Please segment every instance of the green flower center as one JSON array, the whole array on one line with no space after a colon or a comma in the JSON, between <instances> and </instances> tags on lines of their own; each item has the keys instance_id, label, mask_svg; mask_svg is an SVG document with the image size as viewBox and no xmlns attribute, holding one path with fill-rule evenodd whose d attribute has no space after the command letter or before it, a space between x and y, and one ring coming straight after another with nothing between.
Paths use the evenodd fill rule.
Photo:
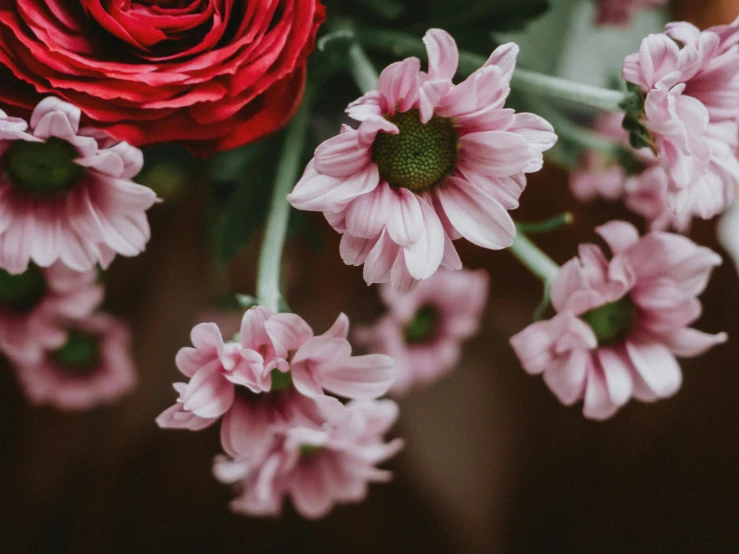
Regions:
<instances>
[{"instance_id":1,"label":"green flower center","mask_svg":"<svg viewBox=\"0 0 739 554\"><path fill-rule=\"evenodd\" d=\"M310 458L318 454L322 450L322 446L304 444L300 446L299 454L301 458L305 459L306 458Z\"/></svg>"},{"instance_id":2,"label":"green flower center","mask_svg":"<svg viewBox=\"0 0 739 554\"><path fill-rule=\"evenodd\" d=\"M46 281L43 272L38 266L30 264L24 273L16 275L10 274L4 270L0 270L0 306L13 313L25 313L30 311L40 303L46 292Z\"/></svg>"},{"instance_id":3,"label":"green flower center","mask_svg":"<svg viewBox=\"0 0 739 554\"><path fill-rule=\"evenodd\" d=\"M290 372L282 372L276 369L271 371L272 386L271 384L270 392L276 392L287 388L292 385L292 378Z\"/></svg>"},{"instance_id":4,"label":"green flower center","mask_svg":"<svg viewBox=\"0 0 739 554\"><path fill-rule=\"evenodd\" d=\"M436 333L439 321L439 314L437 308L431 305L423 305L417 312L413 320L405 326L405 340L407 344L419 344L429 342Z\"/></svg>"},{"instance_id":5,"label":"green flower center","mask_svg":"<svg viewBox=\"0 0 739 554\"><path fill-rule=\"evenodd\" d=\"M403 187L415 192L420 192L429 189L451 174L458 156L458 148L459 138L454 128L452 120L435 115L426 124L422 123L417 108L402 113L398 112L389 120L397 126L400 132L396 135L381 132L377 134L373 147L373 160L377 165L381 176L393 187Z\"/></svg>"},{"instance_id":6,"label":"green flower center","mask_svg":"<svg viewBox=\"0 0 739 554\"><path fill-rule=\"evenodd\" d=\"M67 341L62 347L52 352L51 356L55 364L65 372L76 375L86 375L92 373L98 368L101 361L100 335L75 330L71 330L69 334Z\"/></svg>"},{"instance_id":7,"label":"green flower center","mask_svg":"<svg viewBox=\"0 0 739 554\"><path fill-rule=\"evenodd\" d=\"M599 345L604 345L618 339L623 339L631 328L634 320L634 306L628 295L615 302L607 304L591 310L580 316L592 329L598 341Z\"/></svg>"},{"instance_id":8,"label":"green flower center","mask_svg":"<svg viewBox=\"0 0 739 554\"><path fill-rule=\"evenodd\" d=\"M84 173L84 168L73 161L79 156L75 147L67 141L51 136L46 142L31 142L20 140L14 141L3 156L7 173L13 183L30 195L50 195L68 191L81 179Z\"/></svg>"}]
</instances>

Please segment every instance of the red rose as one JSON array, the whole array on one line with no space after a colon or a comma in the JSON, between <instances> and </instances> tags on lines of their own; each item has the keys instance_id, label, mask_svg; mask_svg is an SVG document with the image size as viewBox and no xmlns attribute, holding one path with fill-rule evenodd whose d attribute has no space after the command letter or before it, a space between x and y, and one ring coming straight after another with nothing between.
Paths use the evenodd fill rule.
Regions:
<instances>
[{"instance_id":1,"label":"red rose","mask_svg":"<svg viewBox=\"0 0 739 554\"><path fill-rule=\"evenodd\" d=\"M56 95L80 107L89 123L135 145L174 141L183 142L200 156L232 148L259 138L287 123L298 107L305 84L305 62L314 45L315 33L325 17L325 8L316 0L0 0L0 103L30 110L42 96Z\"/></svg>"}]
</instances>

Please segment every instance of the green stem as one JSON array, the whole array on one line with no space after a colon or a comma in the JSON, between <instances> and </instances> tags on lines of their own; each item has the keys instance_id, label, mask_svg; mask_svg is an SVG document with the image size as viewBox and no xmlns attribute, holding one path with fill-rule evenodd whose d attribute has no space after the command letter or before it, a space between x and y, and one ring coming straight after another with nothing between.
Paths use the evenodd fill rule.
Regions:
<instances>
[{"instance_id":1,"label":"green stem","mask_svg":"<svg viewBox=\"0 0 739 554\"><path fill-rule=\"evenodd\" d=\"M622 104L628 100L629 95L620 91L602 88L575 82L565 79L520 68L515 68L511 82L513 88L541 96L553 98L603 111L623 111Z\"/></svg>"},{"instance_id":2,"label":"green stem","mask_svg":"<svg viewBox=\"0 0 739 554\"><path fill-rule=\"evenodd\" d=\"M532 242L528 238L524 233L518 232L513 244L508 250L530 271L544 282L547 286L554 278L559 270L559 266Z\"/></svg>"},{"instance_id":3,"label":"green stem","mask_svg":"<svg viewBox=\"0 0 739 554\"><path fill-rule=\"evenodd\" d=\"M378 74L373 64L364 51L362 47L358 42L354 42L349 48L348 53L351 71L356 83L362 92L366 93L376 89L378 81Z\"/></svg>"},{"instance_id":4,"label":"green stem","mask_svg":"<svg viewBox=\"0 0 739 554\"><path fill-rule=\"evenodd\" d=\"M564 212L546 220L535 222L518 222L516 225L518 231L527 234L533 234L546 233L573 222L574 218L573 214L570 212Z\"/></svg>"},{"instance_id":5,"label":"green stem","mask_svg":"<svg viewBox=\"0 0 739 554\"><path fill-rule=\"evenodd\" d=\"M549 283L545 283L543 292L542 299L536 309L535 309L533 317L534 321L541 321L544 317L549 306L551 302L551 288Z\"/></svg>"},{"instance_id":6,"label":"green stem","mask_svg":"<svg viewBox=\"0 0 739 554\"><path fill-rule=\"evenodd\" d=\"M285 198L297 181L308 124L312 90L308 88L299 111L286 130L273 191L270 208L265 229L264 240L261 248L257 280L257 296L261 304L276 312L279 311L281 298L280 285L281 261L289 219L290 206Z\"/></svg>"},{"instance_id":7,"label":"green stem","mask_svg":"<svg viewBox=\"0 0 739 554\"><path fill-rule=\"evenodd\" d=\"M558 99L601 110L612 111L623 111L621 105L631 96L627 93L574 82L564 79L516 67L511 82L512 87L541 96ZM421 40L402 32L376 29L361 28L356 30L360 41L369 48L389 53L398 57L417 56L425 59L426 53ZM468 75L484 65L486 58L470 52L460 51L459 74Z\"/></svg>"},{"instance_id":8,"label":"green stem","mask_svg":"<svg viewBox=\"0 0 739 554\"><path fill-rule=\"evenodd\" d=\"M595 150L600 152L610 158L617 158L623 147L618 143L608 137L577 124L571 120L557 109L542 101L532 99L531 107L536 113L544 118L552 124L558 136L583 149Z\"/></svg>"}]
</instances>

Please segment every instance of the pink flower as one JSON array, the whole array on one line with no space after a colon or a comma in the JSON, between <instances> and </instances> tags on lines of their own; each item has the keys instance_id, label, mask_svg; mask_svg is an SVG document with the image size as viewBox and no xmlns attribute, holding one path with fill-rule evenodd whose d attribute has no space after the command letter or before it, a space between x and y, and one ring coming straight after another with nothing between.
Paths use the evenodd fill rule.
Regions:
<instances>
[{"instance_id":1,"label":"pink flower","mask_svg":"<svg viewBox=\"0 0 739 554\"><path fill-rule=\"evenodd\" d=\"M345 407L338 399L327 396L303 396L295 388L289 387L273 392L257 396L237 395L231 408L223 417L220 433L222 447L229 456L243 460L259 459L273 444L275 433L282 433L295 426L317 430L323 430L329 423L345 416Z\"/></svg>"},{"instance_id":2,"label":"pink flower","mask_svg":"<svg viewBox=\"0 0 739 554\"><path fill-rule=\"evenodd\" d=\"M640 173L628 177L624 184L625 192L624 202L627 208L633 212L642 216L648 221L651 230L662 230L673 229L679 232L684 232L688 230L692 218L691 214L677 214L670 206L668 199L668 176L661 165L653 165Z\"/></svg>"},{"instance_id":3,"label":"pink flower","mask_svg":"<svg viewBox=\"0 0 739 554\"><path fill-rule=\"evenodd\" d=\"M161 414L157 420L160 427L173 428L201 429L216 421L233 407L237 391L255 394L265 393L274 389L274 379L287 380L301 393L313 397L324 397L324 390L349 398L374 398L382 395L391 387L394 377L394 365L391 359L383 355L352 356L347 336L349 320L342 313L328 332L314 338L312 329L299 315L286 313L276 314L264 307L258 306L248 310L243 317L238 341L225 342L217 325L203 322L192 329L191 337L194 348L187 347L180 350L176 358L177 368L190 379L189 383L178 383L174 386L180 396L176 404Z\"/></svg>"},{"instance_id":4,"label":"pink flower","mask_svg":"<svg viewBox=\"0 0 739 554\"><path fill-rule=\"evenodd\" d=\"M550 320L534 323L512 338L511 342L525 370L531 374L543 374L545 382L562 403L569 405L584 399L584 413L587 418L602 419L610 417L631 398L647 402L672 396L681 386L682 376L676 357L696 356L727 339L726 333L710 335L688 327L701 315L701 305L696 297L705 289L712 269L721 263L719 255L679 235L654 231L640 238L636 229L626 222L613 221L597 229L615 255L608 261L598 246L591 244L581 245L579 255L561 267L551 286L552 303L557 315Z\"/></svg>"},{"instance_id":5,"label":"pink flower","mask_svg":"<svg viewBox=\"0 0 739 554\"><path fill-rule=\"evenodd\" d=\"M27 365L38 365L43 361L45 351L61 347L69 337L66 328L67 321L87 318L101 303L104 292L102 286L96 284L97 272L93 270L80 273L71 270L59 262L44 270L32 264L22 275L12 275L0 269L0 349L12 362Z\"/></svg>"},{"instance_id":6,"label":"pink flower","mask_svg":"<svg viewBox=\"0 0 739 554\"><path fill-rule=\"evenodd\" d=\"M275 516L280 514L285 495L290 497L295 508L304 517L313 519L325 516L335 505L362 501L366 497L368 483L389 481L391 474L374 466L393 456L403 445L399 438L385 444L383 436L397 419L398 411L396 404L388 400L378 401L353 401L349 403L343 417L322 430L294 425L274 434L269 448L256 458L242 459L215 458L214 475L221 482L238 484L244 492L231 503L232 511L255 516Z\"/></svg>"},{"instance_id":7,"label":"pink flower","mask_svg":"<svg viewBox=\"0 0 739 554\"><path fill-rule=\"evenodd\" d=\"M363 265L366 283L390 282L404 292L435 273L440 266L459 270L462 264L451 241L462 237L480 246L497 250L511 246L516 229L507 211L515 208L526 183L525 173L538 171L542 165L542 153L557 141L551 126L538 116L504 108L519 47L511 43L498 47L482 67L457 86L452 81L458 66L458 50L452 37L442 30L432 29L424 36L429 60L428 72L421 71L419 59L411 58L389 65L380 76L377 88L349 105L346 113L360 123L357 130L344 125L339 135L322 143L288 200L297 209L323 212L330 224L342 234L341 255L346 264Z\"/></svg>"},{"instance_id":8,"label":"pink flower","mask_svg":"<svg viewBox=\"0 0 739 554\"><path fill-rule=\"evenodd\" d=\"M598 116L592 129L600 134L612 139L621 146L621 154L612 157L595 150L588 150L582 155L580 166L570 175L570 184L573 195L581 201L586 202L599 198L610 200L623 200L627 208L645 218L653 230L663 230L671 228L681 231L687 230L691 219L691 214L677 215L668 203L668 177L663 167L649 148L634 149L629 145L628 136L622 125L624 115L620 113L609 113Z\"/></svg>"},{"instance_id":9,"label":"pink flower","mask_svg":"<svg viewBox=\"0 0 739 554\"><path fill-rule=\"evenodd\" d=\"M680 81L686 83L685 94L699 100L708 110L711 122L730 121L739 121L739 16L731 24L711 27L702 32L692 24L685 22L672 22L665 25L665 34L682 45L684 50L688 48L692 49L691 56L699 56L684 68Z\"/></svg>"},{"instance_id":10,"label":"pink flower","mask_svg":"<svg viewBox=\"0 0 739 554\"><path fill-rule=\"evenodd\" d=\"M0 266L13 274L23 272L31 260L41 267L47 267L59 260L71 268L80 271L90 270L97 262L107 267L116 253L133 257L143 251L151 233L145 213L157 200L155 192L130 180L141 170L143 161L142 152L126 143L114 144L95 130L80 127L80 110L55 98L46 98L34 109L29 125L23 120L9 117L0 110L0 159L6 170L0 180Z\"/></svg>"},{"instance_id":11,"label":"pink flower","mask_svg":"<svg viewBox=\"0 0 739 554\"><path fill-rule=\"evenodd\" d=\"M599 0L596 18L596 25L616 25L625 27L629 25L635 12L639 10L647 10L656 9L666 4L666 0Z\"/></svg>"},{"instance_id":12,"label":"pink flower","mask_svg":"<svg viewBox=\"0 0 739 554\"><path fill-rule=\"evenodd\" d=\"M367 346L371 351L383 353L392 357L397 365L397 377L391 392L395 394L403 394L415 387L431 383L450 371L459 360L461 343L478 332L482 315L488 297L489 277L484 270L471 271L465 270L455 271L441 270L433 276L424 281L412 293L401 295L389 285L381 286L380 293L389 312L371 327L358 330L355 335L357 342Z\"/></svg>"},{"instance_id":13,"label":"pink flower","mask_svg":"<svg viewBox=\"0 0 739 554\"><path fill-rule=\"evenodd\" d=\"M20 383L30 401L35 404L48 404L60 410L86 410L98 405L111 403L133 389L137 379L131 354L129 333L125 324L107 315L97 314L84 320L71 323L68 329L68 339L61 347L48 352L40 362L33 364L21 364L14 368Z\"/></svg>"},{"instance_id":14,"label":"pink flower","mask_svg":"<svg viewBox=\"0 0 739 554\"><path fill-rule=\"evenodd\" d=\"M670 23L665 30L666 34L650 35L642 41L639 52L626 57L623 69L624 79L638 86L644 96L644 112L640 121L651 135L648 139L669 177L668 199L673 210L679 215L695 214L703 218L709 218L724 210L731 201L739 176L739 165L734 154L738 134L739 108L739 19L730 25L712 28L701 32L688 23Z\"/></svg>"},{"instance_id":15,"label":"pink flower","mask_svg":"<svg viewBox=\"0 0 739 554\"><path fill-rule=\"evenodd\" d=\"M586 150L582 156L579 165L570 175L570 185L573 195L582 202L586 202L599 198L610 200L618 200L624 196L627 173L620 160L609 157L603 153L596 150ZM593 131L621 144L627 152L633 155L635 165L651 163L648 155L641 155L646 149L634 150L628 149L628 135L622 126L623 120L623 113L603 113L596 118L593 125Z\"/></svg>"}]
</instances>

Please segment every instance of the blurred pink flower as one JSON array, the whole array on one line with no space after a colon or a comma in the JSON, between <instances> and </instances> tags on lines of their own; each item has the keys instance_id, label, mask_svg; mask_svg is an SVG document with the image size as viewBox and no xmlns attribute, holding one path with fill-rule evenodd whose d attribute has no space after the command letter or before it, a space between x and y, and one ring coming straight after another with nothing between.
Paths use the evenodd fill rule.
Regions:
<instances>
[{"instance_id":1,"label":"blurred pink flower","mask_svg":"<svg viewBox=\"0 0 739 554\"><path fill-rule=\"evenodd\" d=\"M674 23L666 25L665 34L652 34L643 40L639 52L625 58L622 77L638 86L644 95L644 123L651 135L653 148L669 177L668 198L672 209L680 216L693 214L709 219L724 210L733 199L734 190L739 179L739 164L734 154L737 142L739 114L739 37L739 19L731 25L711 28L701 32L690 24Z\"/></svg>"},{"instance_id":2,"label":"blurred pink flower","mask_svg":"<svg viewBox=\"0 0 739 554\"><path fill-rule=\"evenodd\" d=\"M594 150L586 150L581 158L579 167L570 174L570 186L574 196L581 201L586 202L599 198L613 201L622 199L628 209L644 217L652 230L665 230L669 228L684 231L688 228L691 218L690 214L678 216L671 208L668 201L668 176L651 150L647 148L635 149L629 145L628 135L622 126L623 113L603 113L594 121L593 130L600 134L612 139L622 147L623 157L609 157L604 153Z\"/></svg>"},{"instance_id":3,"label":"blurred pink flower","mask_svg":"<svg viewBox=\"0 0 739 554\"><path fill-rule=\"evenodd\" d=\"M648 223L651 230L664 230L673 229L679 232L684 232L688 230L692 218L690 214L678 215L670 206L668 200L668 177L662 165L653 165L640 173L628 177L624 184L625 194L624 203L629 210L644 217Z\"/></svg>"},{"instance_id":4,"label":"blurred pink flower","mask_svg":"<svg viewBox=\"0 0 739 554\"><path fill-rule=\"evenodd\" d=\"M87 318L101 303L104 293L103 287L97 284L97 272L93 270L82 272L73 271L59 262L43 270L32 263L22 275L12 275L0 269L0 351L16 364L37 365L41 363L45 352L62 346L67 339L67 321Z\"/></svg>"},{"instance_id":5,"label":"blurred pink flower","mask_svg":"<svg viewBox=\"0 0 739 554\"><path fill-rule=\"evenodd\" d=\"M214 474L220 482L238 484L243 493L230 504L234 512L255 516L276 516L280 514L285 496L290 496L295 509L304 517L313 519L325 516L335 505L362 501L366 497L368 483L389 481L391 473L374 467L396 454L403 442L397 438L385 444L383 437L396 420L398 413L397 404L388 400L378 401L353 401L348 404L342 418L332 422L324 430L296 425L288 427L272 435L272 443L260 456L244 459L215 458Z\"/></svg>"},{"instance_id":6,"label":"blurred pink flower","mask_svg":"<svg viewBox=\"0 0 739 554\"><path fill-rule=\"evenodd\" d=\"M373 398L383 394L391 387L394 377L394 365L391 359L383 355L352 356L350 345L346 338L349 327L349 320L342 313L333 326L323 335L314 337L312 329L299 315L287 313L275 314L265 307L257 306L246 311L242 320L239 341L225 342L217 325L203 322L192 329L191 337L194 347L182 348L177 354L176 363L179 370L190 379L189 383L176 383L175 387L180 396L176 404L165 411L156 419L160 427L197 430L214 422L232 408L237 390L257 394L273 390L273 379L289 373L288 382L304 395L324 397L323 389L348 398Z\"/></svg>"},{"instance_id":7,"label":"blurred pink flower","mask_svg":"<svg viewBox=\"0 0 739 554\"><path fill-rule=\"evenodd\" d=\"M596 25L611 25L628 26L635 12L642 10L649 10L656 9L665 5L667 0L598 0L598 4L596 16Z\"/></svg>"},{"instance_id":8,"label":"blurred pink flower","mask_svg":"<svg viewBox=\"0 0 739 554\"><path fill-rule=\"evenodd\" d=\"M411 293L404 296L388 285L381 286L380 294L389 312L371 327L358 329L355 335L356 342L366 346L372 351L389 355L397 364L397 378L390 392L396 394L404 394L413 388L431 383L453 369L460 357L461 343L479 332L480 322L488 297L489 277L484 270L471 271L467 270L454 271L440 270Z\"/></svg>"},{"instance_id":9,"label":"blurred pink flower","mask_svg":"<svg viewBox=\"0 0 739 554\"><path fill-rule=\"evenodd\" d=\"M580 164L570 175L570 186L573 194L580 202L588 202L600 198L608 200L620 200L624 195L625 191L626 171L616 160L609 160L601 153L594 150L587 150L581 156Z\"/></svg>"},{"instance_id":10,"label":"blurred pink flower","mask_svg":"<svg viewBox=\"0 0 739 554\"><path fill-rule=\"evenodd\" d=\"M5 170L0 181L0 266L13 274L24 272L30 260L45 268L58 260L78 271L90 270L97 262L107 267L116 253L133 257L143 251L151 233L145 213L157 200L154 191L130 181L142 168L143 158L141 151L123 142L113 144L94 129L80 128L80 110L51 96L41 101L32 114L29 127L25 120L9 117L0 110L0 157Z\"/></svg>"},{"instance_id":11,"label":"blurred pink flower","mask_svg":"<svg viewBox=\"0 0 739 554\"><path fill-rule=\"evenodd\" d=\"M107 315L95 314L84 320L71 323L67 331L68 340L60 347L47 353L40 362L33 364L19 364L15 368L19 381L29 400L35 404L48 404L60 410L72 411L89 409L98 405L112 403L134 388L137 380L133 361L131 356L129 332L125 324Z\"/></svg>"},{"instance_id":12,"label":"blurred pink flower","mask_svg":"<svg viewBox=\"0 0 739 554\"><path fill-rule=\"evenodd\" d=\"M721 263L719 255L679 235L654 231L640 238L636 229L626 222L613 221L597 229L612 251L614 256L608 261L598 246L590 244L581 245L579 255L562 266L551 286L552 305L558 314L550 320L534 323L510 339L525 370L531 374L543 374L545 382L562 403L569 405L584 399L584 416L594 419L607 419L631 398L647 402L672 396L681 386L682 376L676 357L696 356L727 339L726 333L710 335L688 327L701 315L701 305L696 297L705 289L712 269Z\"/></svg>"},{"instance_id":13,"label":"blurred pink flower","mask_svg":"<svg viewBox=\"0 0 739 554\"><path fill-rule=\"evenodd\" d=\"M404 292L435 273L439 267L461 269L461 263L452 241L462 237L477 245L494 250L511 246L516 230L508 211L515 208L526 183L525 173L539 171L543 162L542 154L557 140L550 123L535 115L504 108L518 51L516 44L508 43L495 50L483 67L456 86L452 81L458 66L458 51L453 38L443 30L431 29L424 38L429 58L428 72L422 72L417 57L390 64L382 73L376 88L348 106L347 114L360 123L357 130L344 125L339 135L322 143L288 200L297 209L323 212L334 229L343 234L340 254L348 265L364 265L364 277L368 284L388 282Z\"/></svg>"},{"instance_id":14,"label":"blurred pink flower","mask_svg":"<svg viewBox=\"0 0 739 554\"><path fill-rule=\"evenodd\" d=\"M620 200L624 195L627 172L618 159L609 157L605 154L596 150L586 150L581 157L580 164L570 175L570 185L573 195L582 202L586 202L599 198L610 200ZM592 126L594 131L622 145L628 152L634 156L634 162L645 165L651 163L654 157L644 153L645 149L635 150L628 147L628 135L622 126L623 120L623 113L606 112L599 115L595 120Z\"/></svg>"}]
</instances>

